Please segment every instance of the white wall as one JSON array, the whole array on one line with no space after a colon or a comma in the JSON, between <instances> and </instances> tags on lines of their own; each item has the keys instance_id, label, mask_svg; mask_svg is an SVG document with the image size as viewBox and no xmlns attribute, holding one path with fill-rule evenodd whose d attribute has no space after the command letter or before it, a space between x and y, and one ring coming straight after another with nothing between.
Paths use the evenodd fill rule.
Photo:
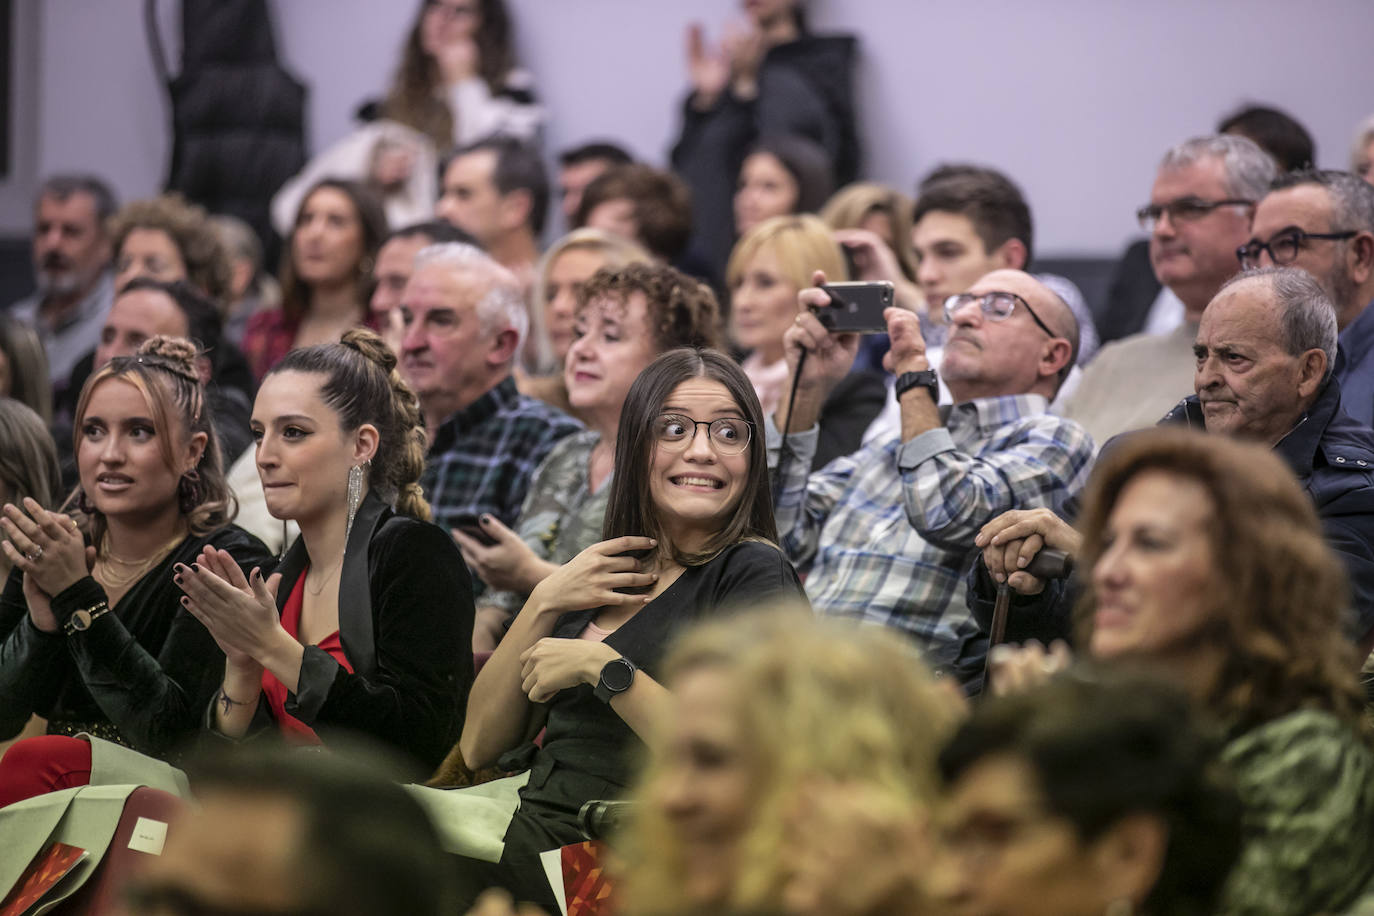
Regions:
<instances>
[{"instance_id":1,"label":"white wall","mask_svg":"<svg viewBox=\"0 0 1374 916\"><path fill-rule=\"evenodd\" d=\"M1036 215L1042 253L1111 254L1134 232L1133 209L1145 200L1156 160L1170 143L1210 129L1221 114L1247 100L1263 100L1290 110L1313 131L1323 166L1345 167L1350 130L1374 108L1371 50L1374 45L1374 4L1367 0L974 0L955 5L913 0L811 0L817 27L854 31L863 38L862 111L870 174L909 190L917 176L941 160L970 158L1002 167L1024 186ZM520 54L552 113L546 137L551 151L593 136L619 137L643 157L662 162L673 137L684 79L682 31L691 18L716 26L737 13L736 0L508 0L518 21ZM70 168L100 169L126 198L155 192L167 166L166 117L144 41L140 0L41 0L39 89L28 102L36 111L39 172ZM318 146L340 137L358 100L382 91L415 3L410 0L275 0L281 49L287 66L312 86L308 138ZM0 229L25 229L28 208L3 207ZM175 54L175 0L162 0ZM17 6L33 8L40 0L18 0Z\"/></svg>"}]
</instances>

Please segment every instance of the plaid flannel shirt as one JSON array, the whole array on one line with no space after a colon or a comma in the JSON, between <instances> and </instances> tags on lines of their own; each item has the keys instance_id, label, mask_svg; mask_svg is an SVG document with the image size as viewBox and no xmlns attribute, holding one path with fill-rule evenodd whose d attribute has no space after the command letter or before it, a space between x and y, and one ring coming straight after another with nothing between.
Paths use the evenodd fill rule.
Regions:
<instances>
[{"instance_id":1,"label":"plaid flannel shirt","mask_svg":"<svg viewBox=\"0 0 1374 916\"><path fill-rule=\"evenodd\" d=\"M537 400L521 395L510 376L467 407L446 419L433 435L421 483L432 509L434 522L447 530L461 518L490 513L510 527L515 527L533 472L559 440L582 428L576 420Z\"/></svg>"},{"instance_id":2,"label":"plaid flannel shirt","mask_svg":"<svg viewBox=\"0 0 1374 916\"><path fill-rule=\"evenodd\" d=\"M977 399L940 410L946 424L903 443L896 438L877 441L807 476L817 431L788 434L789 459L775 513L784 551L806 575L805 587L816 612L899 628L924 647L930 664L951 667L966 685L978 682L987 641L966 607L963 572L974 557L974 537L984 524L1006 510L1045 506L1055 510L1084 487L1095 452L1092 440L1079 424L1047 413L1047 401L1036 394ZM770 466L776 468L781 437L769 419L767 431Z\"/></svg>"}]
</instances>

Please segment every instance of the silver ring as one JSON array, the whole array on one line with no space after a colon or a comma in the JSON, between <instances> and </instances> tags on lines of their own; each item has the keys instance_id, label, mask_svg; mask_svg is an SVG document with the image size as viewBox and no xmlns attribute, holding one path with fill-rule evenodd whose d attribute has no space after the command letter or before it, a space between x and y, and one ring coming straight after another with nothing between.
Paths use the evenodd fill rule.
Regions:
<instances>
[{"instance_id":1,"label":"silver ring","mask_svg":"<svg viewBox=\"0 0 1374 916\"><path fill-rule=\"evenodd\" d=\"M37 562L43 555L43 546L37 546L33 551L25 555L25 558L30 562Z\"/></svg>"}]
</instances>

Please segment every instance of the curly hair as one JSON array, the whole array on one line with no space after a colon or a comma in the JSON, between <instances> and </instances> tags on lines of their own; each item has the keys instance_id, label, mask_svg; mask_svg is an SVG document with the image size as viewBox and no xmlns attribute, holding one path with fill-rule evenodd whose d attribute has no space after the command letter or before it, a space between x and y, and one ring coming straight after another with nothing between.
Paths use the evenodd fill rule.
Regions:
<instances>
[{"instance_id":1,"label":"curly hair","mask_svg":"<svg viewBox=\"0 0 1374 916\"><path fill-rule=\"evenodd\" d=\"M1283 461L1266 448L1195 431L1161 428L1134 433L1103 457L1088 486L1080 527L1085 542L1081 568L1092 570L1104 551L1103 537L1109 517L1128 484L1143 473L1157 471L1199 483L1213 500L1207 528L1216 570L1209 596L1215 602L1213 625L1201 637L1222 651L1223 665L1203 702L1213 714L1242 730L1307 707L1325 711L1363 729L1363 699L1357 683L1358 658L1343 628L1351 604L1344 568L1325 542L1316 511ZM1089 645L1096 598L1090 577L1076 610L1081 645Z\"/></svg>"},{"instance_id":2,"label":"curly hair","mask_svg":"<svg viewBox=\"0 0 1374 916\"><path fill-rule=\"evenodd\" d=\"M130 202L120 209L111 220L108 228L117 262L121 250L129 234L136 229L160 231L168 236L179 252L187 270L187 280L221 306L228 300L231 291L232 269L229 255L221 236L202 207L188 202L178 193L172 192L150 199Z\"/></svg>"},{"instance_id":3,"label":"curly hair","mask_svg":"<svg viewBox=\"0 0 1374 916\"><path fill-rule=\"evenodd\" d=\"M424 50L421 39L422 21L430 4L425 0L421 1L403 47L401 61L383 106L385 116L408 126L428 136L441 151L454 145L456 117L441 91L439 67L434 58ZM510 19L503 0L479 0L481 25L476 35L479 62L479 74L493 94L500 92L514 63Z\"/></svg>"},{"instance_id":4,"label":"curly hair","mask_svg":"<svg viewBox=\"0 0 1374 916\"><path fill-rule=\"evenodd\" d=\"M607 298L624 304L635 292L645 296L647 324L653 331L655 350L663 352L679 347L720 349L723 341L719 304L709 286L671 267L642 262L632 262L621 267L605 267L597 271L579 290L577 312L581 312L593 300Z\"/></svg>"},{"instance_id":5,"label":"curly hair","mask_svg":"<svg viewBox=\"0 0 1374 916\"><path fill-rule=\"evenodd\" d=\"M116 357L91 375L82 388L76 408L73 437L75 452L79 454L84 437L84 421L94 389L109 379L120 379L136 387L150 407L160 453L167 467L176 473L173 438L187 441L196 434L206 434L206 443L192 474L182 475L181 511L192 534L205 535L232 522L237 513L237 503L227 483L218 438L197 366L201 353L189 340L159 335L144 342L134 356ZM101 544L106 528L105 516L94 509L85 513L87 528L94 544ZM78 506L86 505L82 482L67 501Z\"/></svg>"},{"instance_id":6,"label":"curly hair","mask_svg":"<svg viewBox=\"0 0 1374 916\"><path fill-rule=\"evenodd\" d=\"M637 783L638 812L617 851L626 858L625 911L660 916L701 912L781 912L781 892L791 864L781 854L789 815L820 779L877 791L894 806L918 814L935 800L938 783L935 755L956 722L955 705L939 688L913 647L889 631L813 617L803 605L782 605L704 624L688 632L664 660L665 681L670 688L696 672L710 672L725 680L741 745L732 749L741 755L751 784L752 804L731 861L739 864L723 901L690 900L682 840L657 797L673 776L674 756L663 740L651 741L646 765Z\"/></svg>"},{"instance_id":7,"label":"curly hair","mask_svg":"<svg viewBox=\"0 0 1374 916\"><path fill-rule=\"evenodd\" d=\"M418 398L396 370L397 358L376 333L362 327L346 331L340 343L319 345L293 350L269 371L269 375L287 371L324 375L320 390L322 401L338 414L340 427L349 433L369 423L378 430L379 441L367 480L372 490L402 514L428 522L432 514L418 481L424 467L426 445Z\"/></svg>"}]
</instances>

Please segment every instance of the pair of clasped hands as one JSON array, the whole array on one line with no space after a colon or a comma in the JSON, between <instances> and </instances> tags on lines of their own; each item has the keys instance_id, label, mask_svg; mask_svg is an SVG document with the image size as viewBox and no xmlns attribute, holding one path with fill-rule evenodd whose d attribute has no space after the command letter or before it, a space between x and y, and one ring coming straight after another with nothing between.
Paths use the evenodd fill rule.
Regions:
<instances>
[{"instance_id":1,"label":"pair of clasped hands","mask_svg":"<svg viewBox=\"0 0 1374 916\"><path fill-rule=\"evenodd\" d=\"M975 539L975 545L982 549L982 558L991 579L1000 585L1005 584L1020 595L1035 595L1043 591L1045 582L1023 570L1040 550L1049 547L1076 556L1081 552L1082 538L1075 529L1049 509L1037 508L1028 510L1012 510L1001 514L983 527ZM1021 692L1043 682L1050 676L1068 667L1072 660L1071 650L1064 642L1056 640L1048 648L1033 640L1023 645L1002 644L992 648L990 655L990 685L994 694L1001 695Z\"/></svg>"},{"instance_id":2,"label":"pair of clasped hands","mask_svg":"<svg viewBox=\"0 0 1374 916\"><path fill-rule=\"evenodd\" d=\"M5 504L0 519L0 528L7 537L0 545L12 566L23 572L23 591L33 626L46 633L57 633L60 628L51 608L51 597L60 593L91 573L96 555L95 547L87 547L76 520L65 514L45 509L33 498L25 498L21 506L11 503Z\"/></svg>"}]
</instances>

